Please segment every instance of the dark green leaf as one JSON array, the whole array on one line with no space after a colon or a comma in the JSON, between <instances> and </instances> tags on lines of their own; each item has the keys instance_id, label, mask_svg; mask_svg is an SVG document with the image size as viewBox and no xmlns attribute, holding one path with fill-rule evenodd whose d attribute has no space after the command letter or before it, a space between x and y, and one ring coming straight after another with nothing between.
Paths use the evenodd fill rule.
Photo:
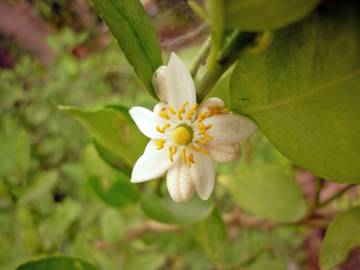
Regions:
<instances>
[{"instance_id":1,"label":"dark green leaf","mask_svg":"<svg viewBox=\"0 0 360 270\"><path fill-rule=\"evenodd\" d=\"M149 92L156 98L152 85L152 76L155 71L162 63L161 52L159 42L158 42L155 30L151 24L150 20L139 0L91 0L94 7L107 24L115 37L128 60L133 67L135 72Z\"/></svg>"},{"instance_id":2,"label":"dark green leaf","mask_svg":"<svg viewBox=\"0 0 360 270\"><path fill-rule=\"evenodd\" d=\"M334 269L338 265L345 260L350 250L355 247L360 245L360 207L356 207L338 215L330 224L326 232L325 238L322 244L320 252L320 264L323 269Z\"/></svg>"},{"instance_id":3,"label":"dark green leaf","mask_svg":"<svg viewBox=\"0 0 360 270\"><path fill-rule=\"evenodd\" d=\"M92 112L70 107L61 106L61 109L68 112L77 117L79 121L83 124L88 131L94 138L99 143L117 156L128 165L132 166L140 155L141 155L145 148L147 141L146 137L141 134L131 119L127 112L118 110L113 108L107 108Z\"/></svg>"},{"instance_id":4,"label":"dark green leaf","mask_svg":"<svg viewBox=\"0 0 360 270\"><path fill-rule=\"evenodd\" d=\"M251 56L245 57L239 61L233 73L230 84L231 90L232 106L235 111L248 115L256 121L260 129L266 136L284 155L297 164L321 177L335 181L360 183L360 142L359 138L360 130L360 35L358 25L360 25L360 4L355 1L339 1L337 5L330 5L302 22L278 32L274 41L268 51L257 56Z\"/></svg>"},{"instance_id":5,"label":"dark green leaf","mask_svg":"<svg viewBox=\"0 0 360 270\"><path fill-rule=\"evenodd\" d=\"M171 198L167 196L162 198L155 195L153 195L143 199L142 204L142 208L145 214L151 218L162 223L175 224L181 224L192 223L196 221L200 220L205 217L210 213L213 208L213 204L209 201L202 201L197 196L188 202L182 203L175 203Z\"/></svg>"},{"instance_id":6,"label":"dark green leaf","mask_svg":"<svg viewBox=\"0 0 360 270\"><path fill-rule=\"evenodd\" d=\"M221 180L228 188L235 202L248 211L258 216L280 222L290 222L297 221L306 214L306 203L300 189L295 182L293 176L285 172L283 167L270 164L262 164L260 165L251 165L239 166L233 175L222 176Z\"/></svg>"},{"instance_id":7,"label":"dark green leaf","mask_svg":"<svg viewBox=\"0 0 360 270\"><path fill-rule=\"evenodd\" d=\"M253 31L259 31L275 29L282 27L299 20L311 12L317 5L321 1L317 0L256 0L258 1L250 0L227 0L225 7L225 17L227 26L231 28L238 28L242 30Z\"/></svg>"},{"instance_id":8,"label":"dark green leaf","mask_svg":"<svg viewBox=\"0 0 360 270\"><path fill-rule=\"evenodd\" d=\"M18 267L16 270L96 270L98 269L88 263L80 259L70 257L60 256L52 256L46 258L25 263Z\"/></svg>"}]
</instances>

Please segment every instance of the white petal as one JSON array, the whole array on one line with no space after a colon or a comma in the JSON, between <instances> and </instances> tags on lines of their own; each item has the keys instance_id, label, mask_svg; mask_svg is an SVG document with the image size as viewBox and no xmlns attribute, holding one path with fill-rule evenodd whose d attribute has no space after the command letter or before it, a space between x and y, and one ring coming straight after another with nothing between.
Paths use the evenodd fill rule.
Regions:
<instances>
[{"instance_id":1,"label":"white petal","mask_svg":"<svg viewBox=\"0 0 360 270\"><path fill-rule=\"evenodd\" d=\"M195 188L193 183L191 179L190 170L187 164L186 164L179 158L174 164L174 165L170 167L167 173L167 187L170 195L172 199L176 202L183 202L187 201L191 199Z\"/></svg>"},{"instance_id":2,"label":"white petal","mask_svg":"<svg viewBox=\"0 0 360 270\"><path fill-rule=\"evenodd\" d=\"M215 173L213 161L210 155L206 155L199 153L194 153L195 164L192 165L190 170L191 174L191 178L195 186L196 191L201 199L206 200L208 199L213 189L215 181Z\"/></svg>"},{"instance_id":3,"label":"white petal","mask_svg":"<svg viewBox=\"0 0 360 270\"><path fill-rule=\"evenodd\" d=\"M159 102L161 103L158 103L154 106L153 111L155 114L159 114L157 113L161 112L162 109L166 107L166 104L163 102Z\"/></svg>"},{"instance_id":4,"label":"white petal","mask_svg":"<svg viewBox=\"0 0 360 270\"><path fill-rule=\"evenodd\" d=\"M240 145L238 144L212 144L210 145L209 146L209 151L212 157L218 162L225 163L230 162L236 160L240 157Z\"/></svg>"},{"instance_id":5,"label":"white petal","mask_svg":"<svg viewBox=\"0 0 360 270\"><path fill-rule=\"evenodd\" d=\"M155 91L157 95L161 101L166 101L167 99L167 84L168 86L167 77L167 67L165 66L160 66L155 72L153 76L153 85L155 89Z\"/></svg>"},{"instance_id":6,"label":"white petal","mask_svg":"<svg viewBox=\"0 0 360 270\"><path fill-rule=\"evenodd\" d=\"M131 178L131 182L135 183L142 182L154 179L162 176L168 169L172 163L169 158L168 154L168 150L165 148L158 150L154 141L150 141L147 145L145 149L144 154L138 159L133 168Z\"/></svg>"},{"instance_id":7,"label":"white petal","mask_svg":"<svg viewBox=\"0 0 360 270\"><path fill-rule=\"evenodd\" d=\"M213 126L208 130L208 134L212 136L215 139L209 143L212 144L227 144L242 143L255 131L256 127L255 123L248 118L244 116L237 115L228 113L229 114L222 114L209 117L204 120L204 124L210 124Z\"/></svg>"},{"instance_id":8,"label":"white petal","mask_svg":"<svg viewBox=\"0 0 360 270\"><path fill-rule=\"evenodd\" d=\"M174 107L175 109L179 109L184 102L189 102L190 106L196 102L196 97L195 86L192 78L187 68L183 62L179 58L175 53L172 53L167 67L167 71L166 82L167 86L166 89L166 93L167 103Z\"/></svg>"},{"instance_id":9,"label":"white petal","mask_svg":"<svg viewBox=\"0 0 360 270\"><path fill-rule=\"evenodd\" d=\"M153 139L159 139L163 137L164 135L156 130L157 125L162 126L166 123L163 118L162 118L153 112L145 108L141 107L134 107L129 110L129 112L131 116L142 133L146 136Z\"/></svg>"}]
</instances>

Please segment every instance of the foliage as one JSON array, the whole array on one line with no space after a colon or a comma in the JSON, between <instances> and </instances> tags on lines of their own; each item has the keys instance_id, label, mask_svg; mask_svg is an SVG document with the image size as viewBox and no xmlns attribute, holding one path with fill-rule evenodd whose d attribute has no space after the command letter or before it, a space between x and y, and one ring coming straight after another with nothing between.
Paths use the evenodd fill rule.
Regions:
<instances>
[{"instance_id":1,"label":"foliage","mask_svg":"<svg viewBox=\"0 0 360 270\"><path fill-rule=\"evenodd\" d=\"M129 117L128 108L135 105L154 106L156 97L152 84L153 73L163 62L155 30L140 1L91 0L93 6L108 26L121 50L113 42L80 58L73 48L82 48L93 38L90 33L78 34L67 28L48 40L57 58L50 68L43 67L30 57L23 54L13 70L1 70L0 113L0 262L1 269L135 269L287 269L290 264L301 269L307 264L304 247L310 232L328 228L321 248L320 265L325 269L332 269L345 261L349 252L359 245L359 212L357 196L340 198L347 190L356 190L352 185L337 187L333 195L324 200L325 179L348 183L359 183L359 91L359 5L356 0L320 2L316 0L298 1L233 1L207 0L205 10L193 3L199 14L211 24L210 37L196 58L191 54L185 59L194 62L191 72L196 82L198 101L207 96L220 96L233 111L251 117L261 129L241 146L242 159L233 163L216 165L216 190L209 200L203 201L196 196L189 202L178 204L169 199L163 180L135 185L130 183L131 168L142 153L147 141ZM310 171L307 185L299 180L304 171L298 165ZM309 186L315 190L309 195L307 191ZM131 66L140 81L133 76ZM79 123L87 130L90 136L80 127Z\"/></svg>"}]
</instances>

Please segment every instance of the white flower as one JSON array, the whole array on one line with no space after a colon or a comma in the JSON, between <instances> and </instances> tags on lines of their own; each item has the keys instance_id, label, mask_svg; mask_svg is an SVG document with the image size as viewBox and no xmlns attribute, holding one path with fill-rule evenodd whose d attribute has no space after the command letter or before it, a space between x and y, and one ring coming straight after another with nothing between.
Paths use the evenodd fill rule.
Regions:
<instances>
[{"instance_id":1,"label":"white flower","mask_svg":"<svg viewBox=\"0 0 360 270\"><path fill-rule=\"evenodd\" d=\"M131 182L136 183L151 180L162 176L167 172L167 185L169 193L173 200L177 202L188 201L192 196L195 189L199 196L203 200L208 199L213 189L215 179L214 160L220 162L228 162L239 158L239 144L249 137L255 129L255 124L247 118L228 112L224 107L223 101L217 98L210 98L198 106L196 99L195 87L192 78L184 64L175 53L172 53L167 67L163 66L158 69L154 75L153 83L159 97L162 102L156 105L152 111L142 107L132 107L130 113L141 132L151 139L141 157L137 161L132 171Z\"/></svg>"}]
</instances>

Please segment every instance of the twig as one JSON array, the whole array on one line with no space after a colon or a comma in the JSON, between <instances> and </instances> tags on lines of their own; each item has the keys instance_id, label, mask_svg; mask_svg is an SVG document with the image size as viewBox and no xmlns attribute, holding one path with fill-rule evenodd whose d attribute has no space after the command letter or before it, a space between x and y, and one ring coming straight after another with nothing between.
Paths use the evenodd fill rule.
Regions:
<instances>
[{"instance_id":1,"label":"twig","mask_svg":"<svg viewBox=\"0 0 360 270\"><path fill-rule=\"evenodd\" d=\"M313 209L317 209L318 205L319 207L320 201L320 196L321 190L324 184L324 179L320 178L316 178L315 189L315 193L313 205Z\"/></svg>"},{"instance_id":2,"label":"twig","mask_svg":"<svg viewBox=\"0 0 360 270\"><path fill-rule=\"evenodd\" d=\"M211 41L210 43L210 38L207 38L207 39L202 46L191 67L190 70L190 72L194 80L198 71L198 70L205 60L209 52Z\"/></svg>"},{"instance_id":3,"label":"twig","mask_svg":"<svg viewBox=\"0 0 360 270\"><path fill-rule=\"evenodd\" d=\"M345 186L344 188L340 190L332 196L327 199L321 203L319 203L318 208L322 208L326 206L343 195L345 193L356 185L352 184Z\"/></svg>"}]
</instances>

